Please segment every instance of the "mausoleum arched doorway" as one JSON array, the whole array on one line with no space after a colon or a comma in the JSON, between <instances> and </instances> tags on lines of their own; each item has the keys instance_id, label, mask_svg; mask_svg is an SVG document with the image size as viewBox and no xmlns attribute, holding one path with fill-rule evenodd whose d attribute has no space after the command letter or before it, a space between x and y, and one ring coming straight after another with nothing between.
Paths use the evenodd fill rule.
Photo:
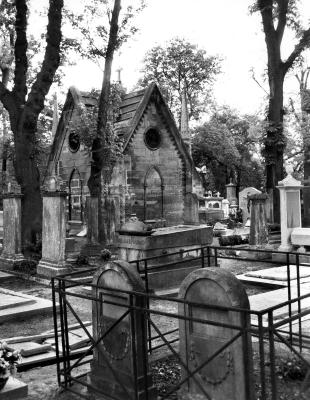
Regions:
<instances>
[{"instance_id":1,"label":"mausoleum arched doorway","mask_svg":"<svg viewBox=\"0 0 310 400\"><path fill-rule=\"evenodd\" d=\"M68 217L69 221L79 221L83 223L84 221L83 197L83 184L80 173L78 169L74 168L70 175L69 184L68 208Z\"/></svg>"},{"instance_id":2,"label":"mausoleum arched doorway","mask_svg":"<svg viewBox=\"0 0 310 400\"><path fill-rule=\"evenodd\" d=\"M144 183L144 221L149 223L164 219L164 184L162 176L159 169L153 166L147 172L145 176Z\"/></svg>"}]
</instances>

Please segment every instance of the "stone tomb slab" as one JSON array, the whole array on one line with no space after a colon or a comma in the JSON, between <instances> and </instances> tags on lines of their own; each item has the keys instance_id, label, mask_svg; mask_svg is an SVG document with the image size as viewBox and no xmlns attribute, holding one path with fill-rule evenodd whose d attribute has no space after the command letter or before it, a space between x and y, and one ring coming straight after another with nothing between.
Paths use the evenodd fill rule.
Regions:
<instances>
[{"instance_id":1,"label":"stone tomb slab","mask_svg":"<svg viewBox=\"0 0 310 400\"><path fill-rule=\"evenodd\" d=\"M9 279L14 277L14 275L8 273L3 271L0 271L0 282L3 282L8 280Z\"/></svg>"},{"instance_id":2,"label":"stone tomb slab","mask_svg":"<svg viewBox=\"0 0 310 400\"><path fill-rule=\"evenodd\" d=\"M0 400L7 400L24 399L27 397L28 391L28 385L24 383L19 380L12 377L11 376L2 390L0 390Z\"/></svg>"},{"instance_id":3,"label":"stone tomb slab","mask_svg":"<svg viewBox=\"0 0 310 400\"><path fill-rule=\"evenodd\" d=\"M22 293L0 288L0 323L10 320L15 319L20 319L35 315L52 312L53 306L52 301L37 297L28 295Z\"/></svg>"},{"instance_id":4,"label":"stone tomb slab","mask_svg":"<svg viewBox=\"0 0 310 400\"><path fill-rule=\"evenodd\" d=\"M250 308L255 311L262 311L270 307L273 307L285 302L288 300L288 292L287 288L282 288L284 289L272 290L272 291L249 296ZM273 313L275 321L287 317L289 314L289 309L288 305L276 309ZM300 295L302 296L306 295L310 293L310 282L300 284ZM310 297L306 297L300 301L301 310L303 311L310 310ZM297 281L292 281L295 282L291 286L291 299L296 299L298 295L297 286ZM298 309L298 301L292 303L292 308L291 306L292 313L296 313ZM252 315L251 322L255 324L257 323L257 318ZM266 321L267 315L266 313L264 320Z\"/></svg>"},{"instance_id":5,"label":"stone tomb slab","mask_svg":"<svg viewBox=\"0 0 310 400\"><path fill-rule=\"evenodd\" d=\"M245 276L262 279L274 280L279 281L287 281L287 266L282 266L280 267L275 267L246 273ZM299 272L301 280L303 278L310 277L310 265L308 266L300 266ZM290 265L290 278L293 280L297 279L297 269L295 265Z\"/></svg>"},{"instance_id":6,"label":"stone tomb slab","mask_svg":"<svg viewBox=\"0 0 310 400\"><path fill-rule=\"evenodd\" d=\"M17 293L15 294L11 294L1 293L1 289L0 291L0 311L5 309L17 307L22 306L29 304L34 304L36 301L33 299L26 298L22 296Z\"/></svg>"}]
</instances>

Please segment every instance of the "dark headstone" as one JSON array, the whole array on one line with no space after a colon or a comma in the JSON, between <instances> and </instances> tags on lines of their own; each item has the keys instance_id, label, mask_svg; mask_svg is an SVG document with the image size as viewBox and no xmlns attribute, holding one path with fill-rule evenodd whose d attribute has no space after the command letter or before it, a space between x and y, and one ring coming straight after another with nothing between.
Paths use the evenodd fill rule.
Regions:
<instances>
[{"instance_id":1,"label":"dark headstone","mask_svg":"<svg viewBox=\"0 0 310 400\"><path fill-rule=\"evenodd\" d=\"M218 326L201 322L192 322L179 319L180 341L180 355L186 367L182 367L182 378L186 378L190 372L198 368L236 335L241 331L220 325L224 324L244 328L250 326L249 314L234 312L223 309L217 309L216 306L227 307L234 307L249 309L248 297L242 285L231 273L215 268L207 268L194 271L185 278L180 289L179 298L197 304L215 306L208 308L196 306L179 304L179 316L192 317L200 320L218 322ZM206 398L214 400L253 400L253 386L252 379L253 373L250 334L245 330L242 336L235 340L210 362L203 366L182 388L179 394L181 399Z\"/></svg>"},{"instance_id":2,"label":"dark headstone","mask_svg":"<svg viewBox=\"0 0 310 400\"><path fill-rule=\"evenodd\" d=\"M126 312L130 309L130 305L145 308L147 299L142 295L135 295L131 296L122 291L133 291L142 293L145 291L143 283L137 271L125 261L108 261L96 271L93 280L93 295L98 301L93 300L93 324L94 340L99 343L94 349L94 355L91 372L89 377L92 386L103 392L109 398L124 400L129 398L146 399L145 389L148 391L148 399L154 399L155 395L147 365L147 348L147 331L146 320L142 311L132 309L127 315ZM115 289L119 291L111 291L107 289Z\"/></svg>"}]
</instances>

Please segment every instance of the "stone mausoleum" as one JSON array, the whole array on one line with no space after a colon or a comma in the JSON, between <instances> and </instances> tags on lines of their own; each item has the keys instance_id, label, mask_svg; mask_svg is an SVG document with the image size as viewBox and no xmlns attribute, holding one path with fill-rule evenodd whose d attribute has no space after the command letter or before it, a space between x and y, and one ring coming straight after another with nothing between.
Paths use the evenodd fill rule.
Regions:
<instances>
[{"instance_id":1,"label":"stone mausoleum","mask_svg":"<svg viewBox=\"0 0 310 400\"><path fill-rule=\"evenodd\" d=\"M111 184L111 193L115 201L116 206L114 227L117 231L131 214L136 214L139 220L156 227L172 226L187 223L198 223L198 213L193 212L198 205L196 194L200 196L204 193L203 185L193 163L188 146L182 138L173 117L156 84L152 84L146 89L127 94L121 103L114 127L123 144L123 156L115 167ZM72 130L70 122L75 118L81 118L80 107L93 107L96 103L96 99L71 87L69 91L57 129L48 163L47 177L56 175L64 181L68 192L68 220L77 223L84 223L86 198L89 194L87 183L90 173L91 156L81 142L78 132Z\"/></svg>"}]
</instances>

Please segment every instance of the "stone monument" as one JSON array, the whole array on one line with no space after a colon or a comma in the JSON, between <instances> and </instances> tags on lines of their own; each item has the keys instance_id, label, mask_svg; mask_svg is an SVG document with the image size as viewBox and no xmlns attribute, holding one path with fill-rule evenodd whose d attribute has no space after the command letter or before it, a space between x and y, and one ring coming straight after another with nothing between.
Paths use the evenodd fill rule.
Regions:
<instances>
[{"instance_id":1,"label":"stone monument","mask_svg":"<svg viewBox=\"0 0 310 400\"><path fill-rule=\"evenodd\" d=\"M249 201L248 197L251 195L255 194L259 194L262 192L257 189L253 187L247 187L240 191L239 194L239 207L242 211L242 215L243 223L246 223L247 220L250 216L249 205Z\"/></svg>"},{"instance_id":2,"label":"stone monument","mask_svg":"<svg viewBox=\"0 0 310 400\"><path fill-rule=\"evenodd\" d=\"M220 325L218 325L179 319L180 345L180 355L187 368L182 368L182 380L188 375L187 369L192 372L202 366L183 386L180 393L182 399L207 398L214 400L253 400L253 370L251 337L249 331L244 331L242 335L234 341L207 364L203 365L217 351L231 340L241 331L221 326L222 324L226 324L240 327L241 329L250 327L250 318L248 313L225 311L225 307L233 307L245 309L249 309L249 301L243 286L230 272L215 268L208 268L194 271L186 277L180 288L179 299L185 300L196 305L189 305L179 304L179 316L184 317L190 317L205 321L211 321ZM203 305L211 306L203 308ZM201 303L202 307L196 306ZM224 307L220 309L215 307Z\"/></svg>"},{"instance_id":3,"label":"stone monument","mask_svg":"<svg viewBox=\"0 0 310 400\"><path fill-rule=\"evenodd\" d=\"M250 202L251 212L249 245L267 245L268 241L268 232L266 212L266 208L265 204L267 199L268 199L268 195L264 193L259 194L253 194L248 197Z\"/></svg>"},{"instance_id":4,"label":"stone monument","mask_svg":"<svg viewBox=\"0 0 310 400\"><path fill-rule=\"evenodd\" d=\"M93 388L101 391L108 398L124 400L131 398L139 400L145 399L147 389L147 398L151 400L156 398L155 390L152 385L151 375L148 370L147 355L147 327L143 312L135 309L130 310L130 306L146 308L146 297L135 294L131 296L127 292L133 291L142 293L145 291L143 283L137 271L125 261L118 260L107 262L96 271L93 280L93 301L92 305L94 341L99 343L94 349L89 380ZM116 292L108 289L117 290Z\"/></svg>"},{"instance_id":5,"label":"stone monument","mask_svg":"<svg viewBox=\"0 0 310 400\"><path fill-rule=\"evenodd\" d=\"M287 168L287 177L278 183L277 187L280 192L281 222L281 244L278 250L281 251L290 251L292 247L290 237L293 229L301 227L301 211L300 192L303 187L300 181L296 180L291 174L292 172L289 166Z\"/></svg>"},{"instance_id":6,"label":"stone monument","mask_svg":"<svg viewBox=\"0 0 310 400\"><path fill-rule=\"evenodd\" d=\"M66 199L67 193L60 190L59 183L55 177L51 177L47 182L45 189L42 195L43 199L42 237L42 257L37 267L37 273L48 277L52 277L68 271L65 260L66 223L65 219L66 205Z\"/></svg>"},{"instance_id":7,"label":"stone monument","mask_svg":"<svg viewBox=\"0 0 310 400\"><path fill-rule=\"evenodd\" d=\"M21 248L21 204L22 196L20 186L16 184L11 186L10 182L7 186L7 191L2 195L3 201L3 249L0 258L0 265L1 269L13 269L15 265L25 259L24 258Z\"/></svg>"}]
</instances>

